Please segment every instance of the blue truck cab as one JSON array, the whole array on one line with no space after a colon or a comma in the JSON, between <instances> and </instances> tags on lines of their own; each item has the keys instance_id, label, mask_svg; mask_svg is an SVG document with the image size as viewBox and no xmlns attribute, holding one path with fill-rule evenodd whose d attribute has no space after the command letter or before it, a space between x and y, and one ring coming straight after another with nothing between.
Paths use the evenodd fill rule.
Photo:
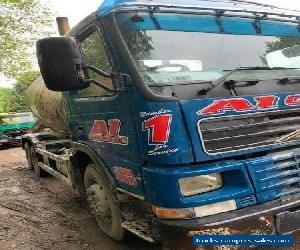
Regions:
<instances>
[{"instance_id":1,"label":"blue truck cab","mask_svg":"<svg viewBox=\"0 0 300 250\"><path fill-rule=\"evenodd\" d=\"M165 1L161 0L105 0L97 11L86 18L63 37L41 39L36 45L40 69L46 85L50 90L63 92L68 120L69 138L48 138L43 145L44 134L32 135L23 138L23 145L27 142L32 146L26 148L31 166L65 180L87 199L100 227L107 235L116 240L121 240L127 230L150 242L162 241L167 248L176 249L181 243L187 250L191 245L191 236L195 234L255 234L259 233L278 234L292 233L300 230L300 16L298 12L255 3L230 1L182 0ZM64 145L57 150L53 145Z\"/></svg>"}]
</instances>

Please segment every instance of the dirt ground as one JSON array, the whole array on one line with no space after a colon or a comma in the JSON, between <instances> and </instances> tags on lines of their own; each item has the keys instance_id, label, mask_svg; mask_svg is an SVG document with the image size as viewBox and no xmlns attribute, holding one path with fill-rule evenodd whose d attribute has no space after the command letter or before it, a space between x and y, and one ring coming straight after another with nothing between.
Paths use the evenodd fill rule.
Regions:
<instances>
[{"instance_id":1,"label":"dirt ground","mask_svg":"<svg viewBox=\"0 0 300 250\"><path fill-rule=\"evenodd\" d=\"M51 177L40 179L35 178L33 172L27 168L24 152L19 148L0 150L0 250L18 249L22 250L49 249L73 250L86 249L108 250L109 249L117 250L152 249L157 247L139 240L134 237L127 243L116 243L104 235L98 228L94 219L88 212L86 207L72 193L71 189L59 181Z\"/></svg>"},{"instance_id":2,"label":"dirt ground","mask_svg":"<svg viewBox=\"0 0 300 250\"><path fill-rule=\"evenodd\" d=\"M159 246L146 243L134 237L129 241L125 243L116 243L104 235L98 228L94 220L83 203L73 195L71 189L59 181L51 177L40 179L35 178L33 172L27 168L24 152L19 148L0 150L0 250L18 249L23 250L48 249L65 250L111 250L159 249ZM300 249L299 238L295 247L285 249Z\"/></svg>"}]
</instances>

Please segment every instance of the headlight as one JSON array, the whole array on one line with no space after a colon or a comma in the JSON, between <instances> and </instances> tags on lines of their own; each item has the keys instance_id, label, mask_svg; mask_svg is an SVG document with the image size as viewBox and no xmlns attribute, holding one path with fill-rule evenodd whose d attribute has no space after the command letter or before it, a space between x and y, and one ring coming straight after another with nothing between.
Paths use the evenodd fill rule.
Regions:
<instances>
[{"instance_id":1,"label":"headlight","mask_svg":"<svg viewBox=\"0 0 300 250\"><path fill-rule=\"evenodd\" d=\"M215 190L221 188L223 184L221 176L219 173L213 173L215 174L204 175L192 177L183 178L178 180L180 191L182 196L190 196L199 194Z\"/></svg>"},{"instance_id":2,"label":"headlight","mask_svg":"<svg viewBox=\"0 0 300 250\"><path fill-rule=\"evenodd\" d=\"M164 208L153 206L152 207L153 212L158 218L163 219L186 219L199 218L208 216L222 213L232 211L237 209L236 201L234 200L230 200L226 201L210 204L192 208L172 209L168 208Z\"/></svg>"}]
</instances>

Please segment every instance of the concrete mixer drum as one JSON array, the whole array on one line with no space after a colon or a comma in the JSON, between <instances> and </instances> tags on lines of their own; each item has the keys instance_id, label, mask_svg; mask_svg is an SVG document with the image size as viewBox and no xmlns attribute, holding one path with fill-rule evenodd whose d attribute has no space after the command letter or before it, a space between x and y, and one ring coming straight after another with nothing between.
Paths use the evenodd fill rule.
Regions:
<instances>
[{"instance_id":1,"label":"concrete mixer drum","mask_svg":"<svg viewBox=\"0 0 300 250\"><path fill-rule=\"evenodd\" d=\"M67 124L67 116L65 110L63 98L63 93L59 92L50 91L46 86L41 76L38 79L33 82L30 86L27 91L27 97L30 108L32 112L37 119L37 127L36 125L37 130L48 128L56 132L67 134L68 133Z\"/></svg>"}]
</instances>

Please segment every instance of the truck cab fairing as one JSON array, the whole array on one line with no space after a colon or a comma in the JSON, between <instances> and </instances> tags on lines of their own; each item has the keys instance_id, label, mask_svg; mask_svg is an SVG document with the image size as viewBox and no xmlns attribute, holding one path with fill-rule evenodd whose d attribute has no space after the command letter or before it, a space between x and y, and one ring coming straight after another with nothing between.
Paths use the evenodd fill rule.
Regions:
<instances>
[{"instance_id":1,"label":"truck cab fairing","mask_svg":"<svg viewBox=\"0 0 300 250\"><path fill-rule=\"evenodd\" d=\"M291 15L285 15L270 13L270 18L258 20L252 15L260 11L258 9L250 11L245 14L242 10L230 12L230 17L223 13L220 21L215 10L201 15L194 14L207 9L194 9L190 12L185 8L184 15L181 7L173 7L170 14L164 6L153 11L144 6L139 6L138 10L133 5L119 7L107 12L99 12L102 16L103 24L112 32L108 34L123 62L125 72L130 74L132 81L128 86L132 96L133 112L138 130L143 130L139 136L145 158L149 167L143 169L143 175L147 180L146 190L151 191L146 195L157 205L170 207L175 206L186 207L200 202L202 195L188 199L179 197L177 186L178 179L194 175L197 167L203 171L208 171L220 164L224 166L231 166L231 161L236 160L239 166L237 170L221 171L223 176L235 174L245 181L243 185L235 186L235 194L242 199L248 197L249 201L248 205L273 199L284 194L285 186L290 184L283 182L279 184L279 180L275 178L272 183L260 185L258 180L265 178L252 173L252 177L243 174L243 170L252 171L254 164L258 171L263 171L265 161L270 162L264 167L275 169L277 175L277 156L269 156L268 152L272 150L278 150L278 158L282 154L280 149L290 147L296 147L299 142L294 140L285 144L271 143L264 144L272 137L274 142L286 132L286 126L277 128L262 127L261 123L267 124L276 117L281 125L284 118L285 109L289 109L292 113L296 105L286 105L286 100L299 91L298 83L283 85L279 83L280 77L299 77L299 69L253 70L241 71L231 79L237 81L247 78L245 86L236 85L235 89L230 89L220 86L206 95L201 96L197 95L197 91L204 83L180 84L176 85L171 81L167 84L161 83L150 85L138 66L139 61L135 59L124 31L161 32L168 30L172 32L217 34L225 36L258 38L263 42L276 42L277 37L290 38L294 41L298 39L299 35L298 25L295 12ZM224 101L224 106L217 112L203 115L200 111L219 101ZM161 134L155 137L153 128L158 117L162 117L160 127L164 127L168 140ZM240 127L248 123L253 130L259 128L258 135L254 132L241 130L243 134L239 137L239 130L231 132L230 127ZM222 189L206 195L213 197L218 197L220 201L228 198L228 193ZM165 175L166 171L163 167L178 166L184 166L188 168L179 170L174 176L170 173ZM171 183L165 196L161 197L158 192L166 182ZM156 67L155 62L161 58L150 58L147 67ZM213 72L208 80L213 80L224 74L221 72ZM250 178L258 183L254 191L250 184ZM169 68L178 68L178 61L174 60ZM251 144L251 140L259 140L260 145L246 146ZM291 176L287 182L297 182L295 169L295 176ZM212 133L203 135L201 122L205 123L205 133ZM226 116L237 117L232 121L226 121ZM232 100L241 102L231 107ZM265 190L276 187L276 191L270 192ZM218 131L216 138L212 137L214 130ZM249 161L245 161L247 155L253 157ZM191 166L195 167L193 173L189 172ZM290 188L290 193L296 192L295 188ZM260 61L261 65L249 65L252 66L261 66L266 62ZM238 106L242 103L249 108L245 108ZM161 185L154 184L161 178ZM177 74L166 70L165 74ZM225 126L228 133L220 130ZM250 84L256 80L260 84ZM250 66L237 64L231 66ZM230 182L224 185L230 188ZM236 144L231 142L236 137ZM263 52L256 57L264 56ZM238 201L240 207L244 206ZM232 150L226 149L233 146ZM238 119L242 113L242 119ZM252 136L249 141L248 135ZM113 27L108 28L112 23ZM256 159L262 156L261 160ZM266 134L261 134L266 130ZM295 157L291 155L289 159ZM156 165L157 169L153 170Z\"/></svg>"}]
</instances>

